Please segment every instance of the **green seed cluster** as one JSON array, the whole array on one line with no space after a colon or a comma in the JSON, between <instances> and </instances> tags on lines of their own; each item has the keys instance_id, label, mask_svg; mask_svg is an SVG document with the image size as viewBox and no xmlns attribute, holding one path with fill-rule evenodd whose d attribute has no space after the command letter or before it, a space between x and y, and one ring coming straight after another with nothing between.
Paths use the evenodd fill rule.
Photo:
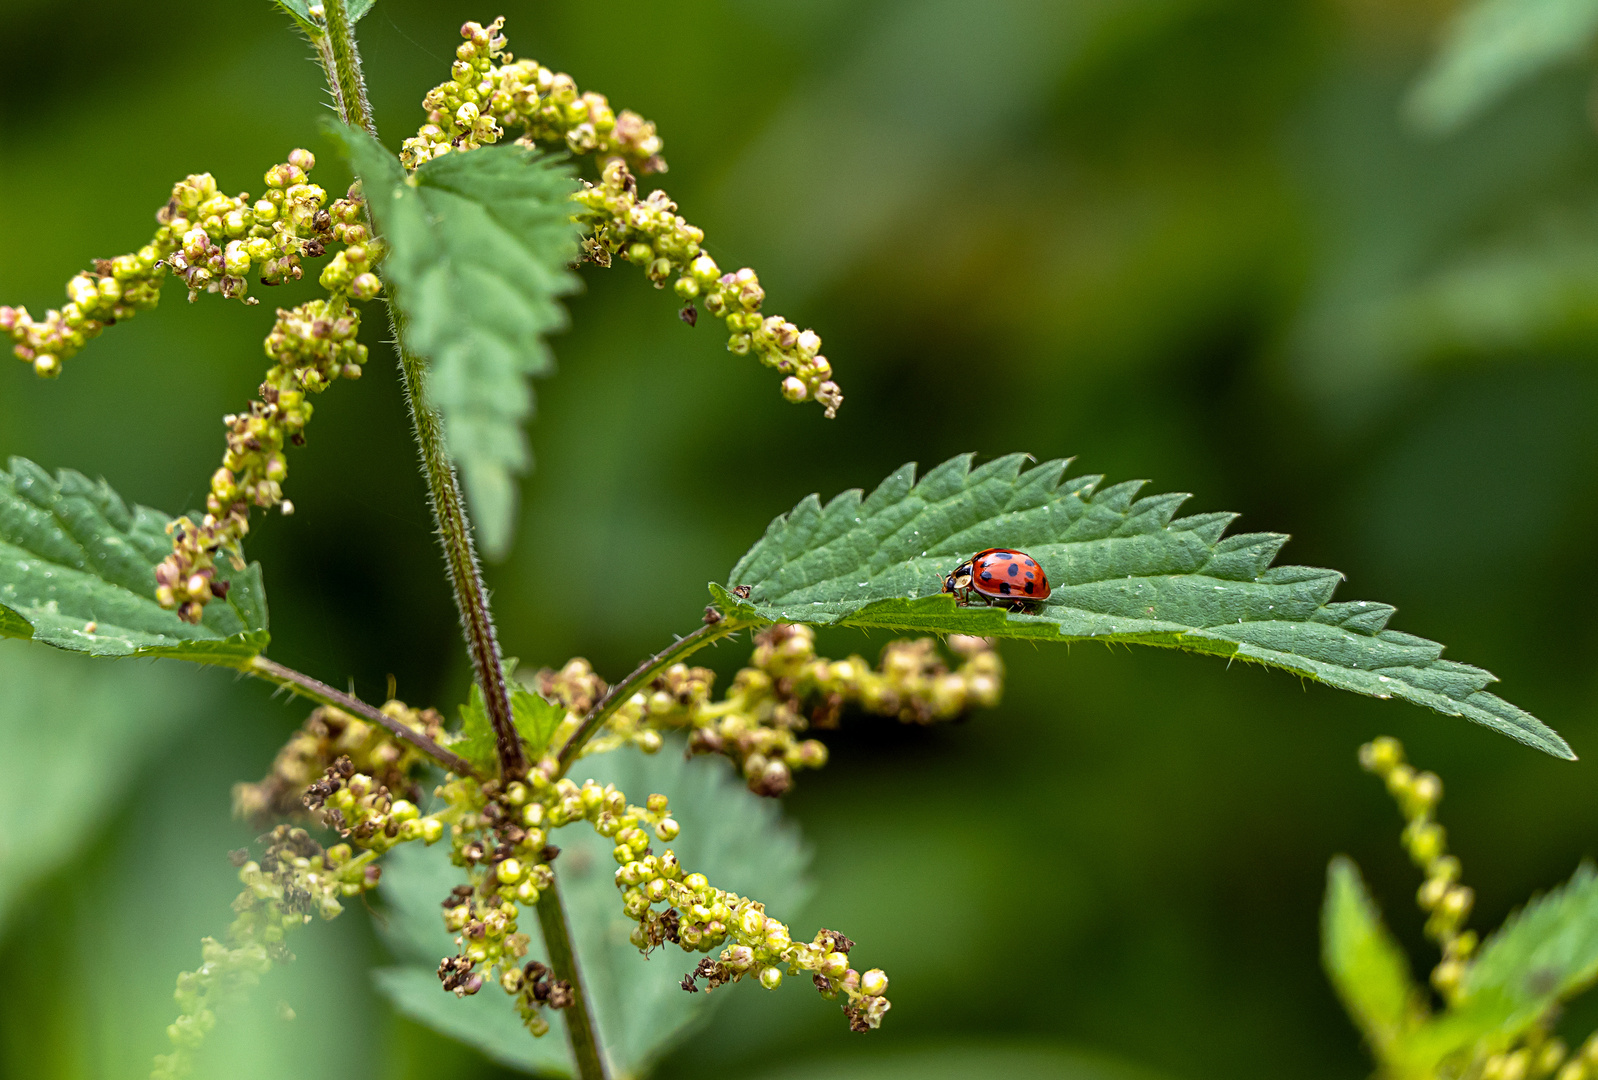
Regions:
<instances>
[{"instance_id":1,"label":"green seed cluster","mask_svg":"<svg viewBox=\"0 0 1598 1080\"><path fill-rule=\"evenodd\" d=\"M274 964L292 959L284 943L286 931L310 921L314 914L329 920L342 912L341 899L356 896L375 887L380 876L371 852L355 855L347 843L325 850L302 829L279 825L267 838L268 845L260 861L249 861L247 851L233 853L244 888L232 905L237 916L227 932L227 944L208 937L202 943L202 966L179 976L174 997L182 1013L167 1029L174 1050L156 1058L151 1080L174 1080L191 1072L193 1053L215 1025L215 1009L253 987Z\"/></svg>"},{"instance_id":2,"label":"green seed cluster","mask_svg":"<svg viewBox=\"0 0 1598 1080\"><path fill-rule=\"evenodd\" d=\"M358 772L349 757L340 757L327 767L322 779L308 788L303 799L305 806L319 817L321 822L369 851L382 854L398 844L420 839L431 845L443 837L444 823L442 816L424 816L411 800L395 797L387 786L370 775Z\"/></svg>"},{"instance_id":3,"label":"green seed cluster","mask_svg":"<svg viewBox=\"0 0 1598 1080\"><path fill-rule=\"evenodd\" d=\"M567 1007L573 1000L570 985L550 978L549 969L535 960L522 965L530 937L517 929L520 907L535 904L555 879L550 864L559 851L548 843L549 829L589 818L593 807L604 801L605 791L592 784L580 787L567 779L554 783L536 770L525 783L452 779L436 792L450 807L452 860L467 870L469 883L457 886L443 902L445 928L457 935L458 955L442 959L437 973L444 988L462 996L475 994L491 979L513 998L524 1025L536 1038L548 1032L543 1009Z\"/></svg>"},{"instance_id":4,"label":"green seed cluster","mask_svg":"<svg viewBox=\"0 0 1598 1080\"><path fill-rule=\"evenodd\" d=\"M1402 841L1413 862L1427 875L1418 891L1417 903L1429 915L1424 932L1443 950L1443 958L1431 974L1431 982L1448 1001L1456 999L1478 940L1474 931L1460 930L1474 903L1474 890L1459 883L1461 863L1447 852L1445 830L1433 817L1442 793L1442 781L1433 772L1418 772L1405 762L1403 747L1396 739L1384 736L1360 747L1360 765L1384 780L1406 820Z\"/></svg>"},{"instance_id":5,"label":"green seed cluster","mask_svg":"<svg viewBox=\"0 0 1598 1080\"><path fill-rule=\"evenodd\" d=\"M231 197L220 194L207 174L197 207L169 206L161 212L187 224L178 249L168 258L168 265L189 286L191 302L201 291L222 293L225 297L245 299L250 271L257 270L262 284L273 285L302 278L302 256L320 257L331 234L332 213L323 209L327 196L323 188L309 181L308 174L315 164L315 156L305 149L295 149L287 162L275 165L265 173L266 193L252 204L247 194Z\"/></svg>"},{"instance_id":6,"label":"green seed cluster","mask_svg":"<svg viewBox=\"0 0 1598 1080\"><path fill-rule=\"evenodd\" d=\"M668 942L686 951L706 953L722 948L718 959L703 959L681 982L685 991L696 992L698 979L706 979L709 990L753 976L769 991L778 988L786 974L809 973L816 988L830 1001L844 995L844 1010L854 1031L875 1030L891 1005L885 996L888 978L879 968L860 973L850 966L849 952L855 944L838 932L822 929L809 944L794 941L787 925L767 915L763 904L712 885L704 874L687 872L670 848L656 856L641 831L638 807L627 807L627 813L608 822L602 816L594 825L605 836L608 828L615 828L616 885L623 893L623 911L640 925L630 934L632 943L646 953ZM665 797L650 796L650 809L665 813ZM603 798L624 804L625 798L608 787ZM669 838L659 824L654 831L665 840Z\"/></svg>"},{"instance_id":7,"label":"green seed cluster","mask_svg":"<svg viewBox=\"0 0 1598 1080\"><path fill-rule=\"evenodd\" d=\"M817 400L831 419L844 399L826 358L820 355L821 337L778 316L761 315L764 292L752 268L724 273L701 248L705 234L678 214L677 205L660 189L641 198L633 170L645 175L667 171L655 125L630 111L614 112L603 94L580 93L570 76L554 72L530 60L516 61L505 49L502 18L488 25L466 22L450 78L423 98L429 121L404 144L400 158L411 170L438 156L498 142L508 129L521 129L520 144L562 146L577 155L594 154L603 164L600 184L587 184L575 197L579 207L573 217L590 232L583 247L588 259L607 267L617 255L642 266L658 288L675 277L674 289L684 302L683 319L694 325L700 302L713 315L727 321L729 350L738 355L753 354L782 375L781 393L790 402Z\"/></svg>"},{"instance_id":8,"label":"green seed cluster","mask_svg":"<svg viewBox=\"0 0 1598 1080\"><path fill-rule=\"evenodd\" d=\"M391 791L401 792L414 803L422 792L410 776L428 758L410 743L396 738L383 728L328 705L315 708L304 724L279 751L267 776L257 783L238 783L232 789L235 815L257 823L268 818L288 818L306 815L303 798L308 788L326 775L327 768L340 758L348 758L356 772L366 774ZM443 735L443 718L434 709L413 710L400 701L392 699L380 708L385 715L436 741Z\"/></svg>"},{"instance_id":9,"label":"green seed cluster","mask_svg":"<svg viewBox=\"0 0 1598 1080\"><path fill-rule=\"evenodd\" d=\"M876 669L859 655L836 661L816 656L813 630L800 624L777 624L758 633L750 665L739 671L723 701L712 702L713 671L676 664L616 710L603 733L585 746L585 752L602 752L630 743L649 753L660 748L662 730L686 730L690 752L722 754L737 764L752 792L777 797L790 789L795 769L822 767L828 751L820 740L802 737L810 728L835 728L846 704L875 715L896 716L906 722L925 724L953 719L976 707L993 707L1002 692L1003 664L989 639L953 634L947 644L962 663L951 671L931 638L889 642ZM594 701L604 690L584 661L576 660L559 672L539 672L539 692L582 715L574 701Z\"/></svg>"},{"instance_id":10,"label":"green seed cluster","mask_svg":"<svg viewBox=\"0 0 1598 1080\"><path fill-rule=\"evenodd\" d=\"M1557 1080L1589 1080L1598 1068L1598 1037L1590 1037L1577 1054L1571 1057L1564 1041L1556 1037L1550 1037L1541 1027L1535 1027L1525 1045L1487 1056L1475 1076L1482 1080L1542 1080L1557 1075Z\"/></svg>"},{"instance_id":11,"label":"green seed cluster","mask_svg":"<svg viewBox=\"0 0 1598 1080\"><path fill-rule=\"evenodd\" d=\"M1473 905L1473 892L1459 883L1460 862L1446 853L1446 836L1433 816L1442 794L1442 782L1433 772L1418 772L1406 762L1403 747L1396 739L1383 736L1359 748L1361 766L1383 779L1406 819L1402 840L1411 858L1427 875L1417 894L1418 906L1429 915L1424 932L1442 948L1443 958L1432 973L1431 982L1450 1004L1457 1003L1478 942L1475 932L1459 929ZM1551 1015L1540 1020L1508 1046L1470 1061L1461 1076L1484 1080L1598 1080L1598 1033L1592 1034L1574 1054L1548 1029L1557 1016Z\"/></svg>"},{"instance_id":12,"label":"green seed cluster","mask_svg":"<svg viewBox=\"0 0 1598 1080\"><path fill-rule=\"evenodd\" d=\"M1549 1067L1549 1061L1557 1055L1560 1060L1553 1061L1554 1067L1558 1067L1557 1080L1594 1080L1598 1075L1598 1032L1587 1038L1581 1047L1567 1060L1563 1060L1564 1043L1557 1039L1551 1039L1536 1062L1528 1062L1524 1072L1516 1073L1507 1061L1504 1066L1500 1066L1496 1075L1489 1077L1484 1068L1483 1080L1519 1080L1523 1077L1536 1077L1548 1075L1554 1069ZM1537 1072L1530 1067L1534 1064L1545 1071Z\"/></svg>"},{"instance_id":13,"label":"green seed cluster","mask_svg":"<svg viewBox=\"0 0 1598 1080\"><path fill-rule=\"evenodd\" d=\"M803 330L780 316L761 314L765 293L754 270L746 268L724 273L715 260L701 250L705 234L677 213L677 204L660 188L641 198L636 180L623 161L613 160L605 164L599 184L586 184L574 197L581 209L575 217L591 232L583 247L589 258L607 267L616 255L641 266L658 288L675 277L674 291L685 302L684 319L691 324L697 322L696 302L725 322L729 331L728 350L737 355L752 354L784 376L780 392L792 403L813 399L822 405L828 418L834 417L843 399L829 362L820 354L821 338L812 330Z\"/></svg>"},{"instance_id":14,"label":"green seed cluster","mask_svg":"<svg viewBox=\"0 0 1598 1080\"><path fill-rule=\"evenodd\" d=\"M227 447L221 467L212 475L206 515L198 526L185 517L173 523L174 551L157 569L157 600L164 608L175 609L184 621L199 622L206 602L225 593L215 573L215 555L224 551L241 567L240 543L248 531L252 507L293 509L281 492L287 473L286 446L304 443L304 430L314 410L307 396L324 390L338 379L359 379L368 356L368 347L358 342L360 314L350 301L372 299L381 293L381 281L373 270L382 253L362 222L363 204L353 195L322 211L323 190L303 180L314 159L308 152L296 150L289 163L268 171L269 197L255 204L256 221L270 211L277 215L270 226L252 225L252 231L275 230L272 250L292 253L269 256L263 266L279 280L301 276L300 253L321 256L330 241L346 243L323 270L318 281L331 295L290 309L280 309L264 348L272 364L247 412L225 416ZM247 245L240 264L248 271L252 256ZM316 237L301 244L302 229L314 230ZM256 236L249 244L269 245L268 239Z\"/></svg>"},{"instance_id":15,"label":"green seed cluster","mask_svg":"<svg viewBox=\"0 0 1598 1080\"><path fill-rule=\"evenodd\" d=\"M617 115L602 94L580 93L573 79L530 60L516 61L505 49L503 17L486 26L469 21L460 28L464 42L457 49L450 79L428 92L423 101L429 121L402 145L401 159L410 170L442 154L499 142L507 129L522 129L521 142L562 145L575 155L597 154L600 158L620 157L647 173L667 171L655 125L627 109Z\"/></svg>"},{"instance_id":16,"label":"green seed cluster","mask_svg":"<svg viewBox=\"0 0 1598 1080\"><path fill-rule=\"evenodd\" d=\"M306 178L315 161L309 151L298 149L266 173L267 194L252 203L248 195L222 195L211 173L190 175L175 185L169 200L157 213L158 229L150 242L134 253L96 261L93 272L76 274L66 286L70 302L35 322L25 308L0 307L0 329L13 339L15 354L46 378L60 374L61 365L106 327L156 306L167 273L175 273L188 285L191 302L203 291L256 303L248 294L247 274L258 267L263 285L301 278L301 258L321 255L341 207L323 211L326 193Z\"/></svg>"},{"instance_id":17,"label":"green seed cluster","mask_svg":"<svg viewBox=\"0 0 1598 1080\"><path fill-rule=\"evenodd\" d=\"M76 274L66 287L70 302L60 309L48 309L43 320L34 321L25 308L0 307L0 329L13 339L15 356L32 364L41 377L59 376L62 365L108 326L158 305L160 288L171 268L168 260L183 246L185 236L203 216L202 207L232 210L236 202L218 194L214 178L208 173L191 175L174 185L169 201L157 214L158 228L151 241L136 252L95 261L93 272Z\"/></svg>"}]
</instances>

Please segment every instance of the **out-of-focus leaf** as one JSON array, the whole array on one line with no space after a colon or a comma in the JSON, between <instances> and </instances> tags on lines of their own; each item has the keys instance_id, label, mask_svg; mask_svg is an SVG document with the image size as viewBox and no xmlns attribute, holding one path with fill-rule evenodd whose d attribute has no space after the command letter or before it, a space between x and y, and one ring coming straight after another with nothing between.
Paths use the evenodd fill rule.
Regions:
<instances>
[{"instance_id":1,"label":"out-of-focus leaf","mask_svg":"<svg viewBox=\"0 0 1598 1080\"><path fill-rule=\"evenodd\" d=\"M1506 1049L1558 1004L1590 987L1598 975L1598 876L1590 864L1582 864L1567 884L1533 901L1512 916L1483 945L1467 973L1461 995L1448 1011L1437 1015L1409 1033L1390 1059L1397 1075L1431 1076L1444 1060L1474 1059Z\"/></svg>"},{"instance_id":2,"label":"out-of-focus leaf","mask_svg":"<svg viewBox=\"0 0 1598 1080\"><path fill-rule=\"evenodd\" d=\"M1344 1004L1380 1059L1387 1062L1404 1034L1425 1018L1424 998L1413 982L1407 959L1384 924L1355 864L1341 855L1330 862L1322 922L1322 952L1325 969Z\"/></svg>"},{"instance_id":3,"label":"out-of-focus leaf","mask_svg":"<svg viewBox=\"0 0 1598 1080\"><path fill-rule=\"evenodd\" d=\"M1533 901L1512 916L1484 943L1466 978L1458 1008L1463 1011L1478 1009L1501 1017L1497 1029L1507 1037L1521 1032L1558 1003L1590 987L1598 976L1598 876L1591 863L1583 863L1565 885Z\"/></svg>"},{"instance_id":4,"label":"out-of-focus leaf","mask_svg":"<svg viewBox=\"0 0 1598 1080\"><path fill-rule=\"evenodd\" d=\"M324 6L319 0L272 0L278 7L291 16L303 31L314 38L323 36L325 32L325 18L321 16L320 11L313 18L312 7L320 9ZM375 0L348 0L346 7L347 16L352 25L357 22L369 12L375 4Z\"/></svg>"},{"instance_id":5,"label":"out-of-focus leaf","mask_svg":"<svg viewBox=\"0 0 1598 1080\"><path fill-rule=\"evenodd\" d=\"M57 652L0 643L0 928L22 893L72 858L139 770L175 731L196 719L211 692L188 671L163 666L103 665Z\"/></svg>"},{"instance_id":6,"label":"out-of-focus leaf","mask_svg":"<svg viewBox=\"0 0 1598 1080\"><path fill-rule=\"evenodd\" d=\"M1545 69L1584 56L1598 30L1598 0L1475 0L1454 17L1438 55L1416 84L1407 103L1407 115L1419 128L1445 134L1462 126L1518 84Z\"/></svg>"},{"instance_id":7,"label":"out-of-focus leaf","mask_svg":"<svg viewBox=\"0 0 1598 1080\"><path fill-rule=\"evenodd\" d=\"M1598 334L1598 227L1589 215L1580 217L1561 216L1528 235L1456 254L1432 273L1393 295L1384 316L1390 338L1404 353L1417 357L1526 351L1592 341Z\"/></svg>"},{"instance_id":8,"label":"out-of-focus leaf","mask_svg":"<svg viewBox=\"0 0 1598 1080\"><path fill-rule=\"evenodd\" d=\"M577 250L577 230L568 209L577 181L566 159L507 145L449 154L424 164L408 181L398 160L364 132L333 125L362 181L380 231L391 247L382 270L400 311L405 345L430 363L426 397L444 417L450 452L460 468L483 550L493 559L505 556L514 536L518 476L531 464L522 425L532 412L530 377L551 374L554 365L543 338L566 325L566 315L557 298L575 291L579 281L569 269Z\"/></svg>"},{"instance_id":9,"label":"out-of-focus leaf","mask_svg":"<svg viewBox=\"0 0 1598 1080\"><path fill-rule=\"evenodd\" d=\"M1129 44L1158 34L1200 5L1189 0L990 0L901 0L864 7L820 4L756 5L749 16L771 23L770 33L792 38L797 21L814 21L804 32L829 42L825 58L776 110L724 180L718 212L755 266L781 265L786 297L803 296L836 278L862 256L878 252L897 227L913 221L951 185L964 183L969 169L1004 147L1037 101L1100 65L1113 65ZM826 23L847 10L847 30ZM928 81L926 71L940 71L943 76Z\"/></svg>"},{"instance_id":10,"label":"out-of-focus leaf","mask_svg":"<svg viewBox=\"0 0 1598 1080\"><path fill-rule=\"evenodd\" d=\"M217 573L232 584L226 599L209 602L200 625L190 625L155 601L155 568L171 551L167 516L139 505L130 509L109 486L65 469L53 477L30 461L12 457L9 471L0 471L0 635L27 638L72 651L103 657L160 656L238 668L262 651L269 640L264 593L258 563L233 573L222 560Z\"/></svg>"},{"instance_id":11,"label":"out-of-focus leaf","mask_svg":"<svg viewBox=\"0 0 1598 1080\"><path fill-rule=\"evenodd\" d=\"M757 985L741 983L710 994L684 992L678 983L698 958L668 946L645 958L627 940L635 924L624 916L614 878L613 845L579 822L551 836L563 851L556 864L583 974L593 1000L598 1025L610 1064L619 1074L636 1076L702 1017L705 1009L735 993L765 993ZM673 747L650 758L630 750L581 759L573 777L615 784L637 804L656 792L668 795L683 832L671 846L689 870L705 873L715 885L761 899L776 918L791 918L806 898L808 856L795 828L782 822L777 804L754 797L720 763L701 758L687 760ZM378 986L404 1014L472 1045L502 1063L525 1070L571 1073L559 1014L550 1014L551 1032L536 1040L522 1028L510 1000L492 983L472 998L460 999L442 990L435 972L439 959L457 951L440 918L440 901L463 877L443 849L406 845L390 854L383 877L383 895L390 907L386 936L403 965L376 972ZM534 936L531 957L543 955L534 914L525 911L519 926Z\"/></svg>"},{"instance_id":12,"label":"out-of-focus leaf","mask_svg":"<svg viewBox=\"0 0 1598 1080\"><path fill-rule=\"evenodd\" d=\"M917 483L913 463L900 468L867 497L854 488L823 506L814 494L777 518L732 571L727 588L711 587L723 610L766 621L1054 640L1090 640L1157 645L1256 662L1376 698L1397 697L1479 723L1557 757L1574 758L1566 742L1539 720L1483 689L1496 678L1487 671L1441 658L1442 645L1385 627L1395 608L1375 602L1331 602L1342 574L1327 569L1270 565L1288 537L1270 533L1222 535L1237 515L1219 512L1175 519L1186 493L1136 497L1144 482L1134 481L1101 488L1101 475L1063 480L1068 461L1048 462L1021 473L1027 455L1013 454L972 469L973 455L962 455L934 468ZM1054 591L1029 614L993 607L962 607L940 591L944 576L963 559L986 547L1022 548L1042 564ZM741 602L729 590L748 586L750 599Z\"/></svg>"},{"instance_id":13,"label":"out-of-focus leaf","mask_svg":"<svg viewBox=\"0 0 1598 1080\"><path fill-rule=\"evenodd\" d=\"M771 1072L761 1072L754 1080L973 1080L980 1077L1002 1077L1006 1080L1157 1080L1158 1075L1130 1062L1100 1054L1046 1043L965 1040L959 1041L920 1041L888 1051L871 1049L842 1058L800 1063Z\"/></svg>"},{"instance_id":14,"label":"out-of-focus leaf","mask_svg":"<svg viewBox=\"0 0 1598 1080\"><path fill-rule=\"evenodd\" d=\"M1328 85L1295 140L1305 154L1298 167L1314 202L1319 255L1310 286L1294 319L1287 351L1292 377L1329 420L1349 431L1368 428L1404 397L1396 391L1428 355L1449 350L1452 339L1477 349L1472 340L1508 301L1493 296L1456 327L1420 321L1446 314L1430 294L1434 284L1450 280L1455 269L1493 261L1518 249L1568 251L1595 231L1551 210L1567 200L1558 178L1583 172L1592 144L1592 128L1558 85L1523 93L1448 140L1416 139L1396 114L1398 97L1390 83L1367 74L1349 75Z\"/></svg>"}]
</instances>

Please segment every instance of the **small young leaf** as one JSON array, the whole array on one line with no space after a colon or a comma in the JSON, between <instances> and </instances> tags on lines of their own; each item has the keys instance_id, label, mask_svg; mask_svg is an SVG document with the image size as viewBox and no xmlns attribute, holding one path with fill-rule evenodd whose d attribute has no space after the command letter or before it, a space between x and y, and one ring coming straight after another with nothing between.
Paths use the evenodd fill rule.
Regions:
<instances>
[{"instance_id":1,"label":"small young leaf","mask_svg":"<svg viewBox=\"0 0 1598 1080\"><path fill-rule=\"evenodd\" d=\"M278 7L291 16L302 31L312 38L321 38L325 33L325 20L322 16L313 17L311 10L312 6L321 7L321 3L313 3L313 0L272 0ZM375 4L375 0L347 0L346 13L349 21L352 26L368 13Z\"/></svg>"},{"instance_id":2,"label":"small young leaf","mask_svg":"<svg viewBox=\"0 0 1598 1080\"><path fill-rule=\"evenodd\" d=\"M1383 923L1354 862L1341 855L1330 862L1322 923L1323 963L1335 989L1381 1061L1389 1061L1402 1037L1425 1017L1424 997L1412 981L1408 960Z\"/></svg>"},{"instance_id":3,"label":"small young leaf","mask_svg":"<svg viewBox=\"0 0 1598 1080\"><path fill-rule=\"evenodd\" d=\"M9 471L0 471L0 636L30 638L64 649L100 656L162 656L224 666L242 666L264 649L269 639L264 595L258 563L235 573L219 565L219 576L231 584L226 599L209 602L200 625L190 625L156 603L155 568L171 551L167 517L140 505L130 509L109 486L65 469L54 478L30 461L12 457Z\"/></svg>"},{"instance_id":4,"label":"small young leaf","mask_svg":"<svg viewBox=\"0 0 1598 1080\"><path fill-rule=\"evenodd\" d=\"M710 587L723 612L753 619L911 631L1158 645L1255 662L1369 696L1403 699L1477 722L1558 757L1575 757L1563 739L1536 718L1484 690L1496 677L1481 669L1444 659L1438 643L1384 628L1394 608L1374 602L1331 602L1342 575L1327 569L1269 565L1288 538L1280 533L1223 534L1236 515L1224 512L1174 518L1186 494L1137 497L1142 481L1102 487L1100 475L1063 480L1068 461L1052 461L1021 472L1026 455L1013 454L972 469L972 454L955 457L916 481L914 464L903 466L866 498L855 488L822 505L814 494L774 521L732 571L727 588ZM941 590L943 578L963 559L986 547L1022 548L1043 566L1053 595L1027 614L996 607L961 607ZM732 593L747 586L747 601Z\"/></svg>"},{"instance_id":5,"label":"small young leaf","mask_svg":"<svg viewBox=\"0 0 1598 1080\"><path fill-rule=\"evenodd\" d=\"M1598 0L1477 0L1456 14L1440 51L1413 89L1406 106L1410 119L1422 129L1443 134L1458 129L1520 83L1547 68L1584 56L1598 31Z\"/></svg>"},{"instance_id":6,"label":"small young leaf","mask_svg":"<svg viewBox=\"0 0 1598 1080\"><path fill-rule=\"evenodd\" d=\"M474 683L470 688L469 701L460 708L462 724L456 737L447 744L450 749L471 764L475 769L491 776L497 768L496 737L486 713L485 702L479 687Z\"/></svg>"},{"instance_id":7,"label":"small young leaf","mask_svg":"<svg viewBox=\"0 0 1598 1080\"><path fill-rule=\"evenodd\" d=\"M527 746L529 756L535 760L545 751L555 731L568 714L562 705L549 702L539 695L521 686L512 688L512 708L517 728Z\"/></svg>"},{"instance_id":8,"label":"small young leaf","mask_svg":"<svg viewBox=\"0 0 1598 1080\"><path fill-rule=\"evenodd\" d=\"M592 997L602 1043L615 1075L638 1076L712 1007L732 994L759 989L740 985L709 994L684 992L678 984L698 958L669 946L646 959L627 941L634 923L622 912L611 843L580 821L550 837L563 850L556 864L585 983ZM794 919L808 892L804 879L809 859L795 828L784 823L774 802L756 798L719 763L703 758L688 760L673 746L652 757L626 750L580 760L576 776L614 783L637 804L656 791L667 794L683 833L670 845L689 869L705 873L715 884L761 899L776 917ZM384 928L392 949L404 965L375 972L378 987L405 1015L473 1046L494 1059L517 1069L570 1075L571 1069L559 1013L547 1013L553 1030L536 1040L521 1027L510 999L491 982L472 998L460 999L442 990L435 972L440 958L458 951L442 923L439 902L463 877L442 849L403 844L387 857L381 888L390 910ZM545 958L533 913L525 912L518 924L535 937L528 958Z\"/></svg>"},{"instance_id":9,"label":"small young leaf","mask_svg":"<svg viewBox=\"0 0 1598 1080\"><path fill-rule=\"evenodd\" d=\"M498 768L496 735L486 713L484 700L480 688L474 684L471 688L468 702L460 708L462 725L454 740L448 743L449 748L485 774L492 775ZM541 756L554 732L566 715L565 709L520 686L514 686L510 695L514 721L530 756L535 760Z\"/></svg>"},{"instance_id":10,"label":"small young leaf","mask_svg":"<svg viewBox=\"0 0 1598 1080\"><path fill-rule=\"evenodd\" d=\"M390 251L382 270L399 310L405 346L430 362L426 399L442 413L451 454L459 466L484 552L494 559L507 554L514 534L518 476L531 464L522 425L533 410L529 377L551 374L554 365L543 338L565 326L566 315L557 298L575 291L578 281L569 268L577 253L577 228L570 218L570 197L578 184L567 160L508 145L449 154L426 163L408 181L398 161L366 133L338 128Z\"/></svg>"}]
</instances>

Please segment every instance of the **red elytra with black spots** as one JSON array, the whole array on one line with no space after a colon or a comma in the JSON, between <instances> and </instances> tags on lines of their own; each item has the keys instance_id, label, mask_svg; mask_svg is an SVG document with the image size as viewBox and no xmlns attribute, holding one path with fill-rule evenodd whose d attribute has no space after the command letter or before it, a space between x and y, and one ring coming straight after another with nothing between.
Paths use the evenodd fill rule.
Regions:
<instances>
[{"instance_id":1,"label":"red elytra with black spots","mask_svg":"<svg viewBox=\"0 0 1598 1080\"><path fill-rule=\"evenodd\" d=\"M1049 597L1052 591L1043 568L1031 557L1022 551L995 548L981 551L955 569L945 579L942 592L954 594L963 607L976 598L988 604L1020 610Z\"/></svg>"}]
</instances>

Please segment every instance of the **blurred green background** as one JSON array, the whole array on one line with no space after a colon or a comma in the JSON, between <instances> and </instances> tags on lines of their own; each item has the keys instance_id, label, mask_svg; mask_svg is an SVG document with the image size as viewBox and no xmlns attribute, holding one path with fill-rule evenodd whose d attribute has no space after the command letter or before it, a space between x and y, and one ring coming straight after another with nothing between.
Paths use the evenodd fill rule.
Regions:
<instances>
[{"instance_id":1,"label":"blurred green background","mask_svg":"<svg viewBox=\"0 0 1598 1080\"><path fill-rule=\"evenodd\" d=\"M1598 152L1584 63L1553 64L1452 133L1429 136L1404 121L1403 102L1450 12L1439 0L710 0L464 5L382 0L360 28L379 125L392 147L420 121L419 97L445 74L462 20L506 14L511 45L659 122L672 170L663 181L723 265L757 267L773 310L820 331L848 400L836 421L780 401L773 374L725 352L713 323L691 330L632 267L590 272L540 399L517 554L489 571L507 652L534 666L583 654L612 677L697 622L706 593L773 516L809 492L871 485L906 459L931 464L963 450L1079 456L1080 469L1197 493L1189 510L1240 510L1243 528L1293 532L1286 559L1345 570L1343 597L1397 603L1396 628L1430 636L1503 677L1503 694L1560 729L1585 760L1562 764L1463 722L1183 654L1011 644L1004 706L938 731L852 719L786 803L815 848L816 900L792 922L845 928L892 975L893 1014L867 1039L803 987L730 990L709 1028L664 1063L660 1076L792 1077L949 1074L1110 1076L1091 1063L1116 1058L1171 1078L1358 1077L1370 1064L1318 967L1317 919L1325 865L1335 851L1356 857L1412 955L1429 969L1393 807L1353 760L1362 739L1391 731L1449 786L1442 814L1487 928L1598 849L1594 535L1598 532ZM226 923L236 885L224 854L251 836L229 817L229 785L259 775L306 708L219 673L134 663L98 666L8 641L0 651L0 1074L22 1077L142 1077L164 1041L173 978ZM144 242L175 178L209 169L227 191L259 190L262 171L301 144L323 157L316 177L337 192L348 178L316 126L327 102L307 47L268 4L0 0L0 300L43 311L79 267ZM250 538L271 598L275 658L379 700L392 673L407 701L453 706L468 678L396 383L375 317L367 379L319 397L309 446L290 457L295 517L264 520ZM0 365L0 451L106 478L127 498L174 512L199 502L222 449L220 418L253 396L272 307L311 295L296 285L251 308L181 295L91 345L56 383ZM299 956L223 1026L212 1062L227 1076L498 1076L481 1057L393 1015L366 976L385 955L362 911L298 937ZM616 594L571 595L552 584L550 561L571 547L595 553L613 573ZM822 651L876 653L881 639L824 634ZM1565 1021L1579 1039L1598 1015L1577 1006ZM728 675L743 649L722 646L712 663Z\"/></svg>"}]
</instances>

